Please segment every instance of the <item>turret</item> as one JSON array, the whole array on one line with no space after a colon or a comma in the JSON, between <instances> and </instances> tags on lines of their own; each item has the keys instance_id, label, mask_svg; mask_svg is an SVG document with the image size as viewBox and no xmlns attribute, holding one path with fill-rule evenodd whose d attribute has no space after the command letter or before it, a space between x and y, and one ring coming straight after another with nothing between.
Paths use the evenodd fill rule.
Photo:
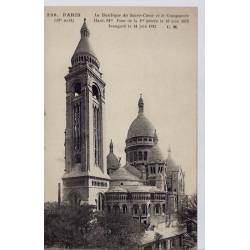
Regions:
<instances>
[{"instance_id":1,"label":"turret","mask_svg":"<svg viewBox=\"0 0 250 250\"><path fill-rule=\"evenodd\" d=\"M120 161L121 159L116 156L113 152L113 141L111 140L109 147L110 150L108 155L107 158L107 169L109 175L111 173L118 169L120 165Z\"/></svg>"},{"instance_id":2,"label":"turret","mask_svg":"<svg viewBox=\"0 0 250 250\"><path fill-rule=\"evenodd\" d=\"M90 36L90 32L87 26L86 21L86 17L80 31L81 37L80 41L79 42L71 59L71 62L73 67L78 65L80 64L84 64L88 63L93 66L99 69L100 64L90 44L89 38Z\"/></svg>"},{"instance_id":3,"label":"turret","mask_svg":"<svg viewBox=\"0 0 250 250\"><path fill-rule=\"evenodd\" d=\"M142 94L140 94L140 97L138 102L138 106L139 110L138 108L138 113L141 114L144 112L144 104L142 96Z\"/></svg>"}]
</instances>

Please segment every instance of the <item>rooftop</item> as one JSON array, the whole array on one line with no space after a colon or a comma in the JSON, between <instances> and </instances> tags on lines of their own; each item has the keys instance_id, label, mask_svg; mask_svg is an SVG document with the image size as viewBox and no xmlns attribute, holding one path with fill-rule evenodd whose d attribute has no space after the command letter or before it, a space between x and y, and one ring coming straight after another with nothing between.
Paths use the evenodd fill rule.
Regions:
<instances>
[{"instance_id":1,"label":"rooftop","mask_svg":"<svg viewBox=\"0 0 250 250\"><path fill-rule=\"evenodd\" d=\"M125 167L124 165L123 167L121 167L112 173L110 175L111 179L114 180L119 180L136 181L140 181L140 178L128 171Z\"/></svg>"},{"instance_id":2,"label":"rooftop","mask_svg":"<svg viewBox=\"0 0 250 250\"><path fill-rule=\"evenodd\" d=\"M139 185L123 185L121 186L111 186L108 191L109 192L118 192L122 193L126 192L135 193L156 193L163 192L155 186Z\"/></svg>"},{"instance_id":3,"label":"rooftop","mask_svg":"<svg viewBox=\"0 0 250 250\"><path fill-rule=\"evenodd\" d=\"M167 227L166 223L162 223L160 224L152 230L145 231L144 235L141 238L139 244L144 245L155 241L155 236L157 233L161 235L163 240L164 239L165 239L173 237L185 233L185 230L181 229L175 226L174 228L173 226Z\"/></svg>"}]
</instances>

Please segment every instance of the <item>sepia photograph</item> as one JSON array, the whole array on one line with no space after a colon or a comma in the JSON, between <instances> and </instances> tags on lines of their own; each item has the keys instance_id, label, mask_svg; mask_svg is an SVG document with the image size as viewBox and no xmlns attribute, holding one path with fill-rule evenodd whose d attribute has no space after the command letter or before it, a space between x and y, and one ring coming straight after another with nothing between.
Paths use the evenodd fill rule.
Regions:
<instances>
[{"instance_id":1,"label":"sepia photograph","mask_svg":"<svg viewBox=\"0 0 250 250\"><path fill-rule=\"evenodd\" d=\"M44 110L45 144L44 161L44 250L75 249L114 249L163 250L167 249L180 250L197 250L197 178L198 124L197 119L198 31L198 7L134 7L45 6L44 15L44 70L45 85L44 90L45 105Z\"/></svg>"}]
</instances>

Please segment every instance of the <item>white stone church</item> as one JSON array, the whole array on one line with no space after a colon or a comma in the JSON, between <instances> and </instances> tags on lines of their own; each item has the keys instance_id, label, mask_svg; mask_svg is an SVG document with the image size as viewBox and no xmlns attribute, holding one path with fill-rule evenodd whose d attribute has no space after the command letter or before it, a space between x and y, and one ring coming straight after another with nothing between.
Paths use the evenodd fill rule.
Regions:
<instances>
[{"instance_id":1,"label":"white stone church","mask_svg":"<svg viewBox=\"0 0 250 250\"><path fill-rule=\"evenodd\" d=\"M66 83L66 118L65 141L65 172L63 176L63 200L75 206L87 203L95 206L97 210L118 213L128 213L154 230L147 230L140 243L142 249L182 249L182 242L183 232L179 232L174 225L177 212L185 200L185 175L180 166L176 164L171 155L171 148L166 156L162 153L159 147L156 129L146 116L146 105L144 106L143 97L139 96L138 107L138 115L130 125L125 142L126 163L123 167L114 152L114 144L110 142L110 151L108 155L104 156L104 148L108 145L105 139L106 135L103 123L105 115L105 83L102 78L102 74L99 70L100 64L89 42L90 33L85 20L81 30L81 38L71 59L71 66L68 73L65 77ZM154 234L158 231L163 236L160 242L154 242Z\"/></svg>"}]
</instances>

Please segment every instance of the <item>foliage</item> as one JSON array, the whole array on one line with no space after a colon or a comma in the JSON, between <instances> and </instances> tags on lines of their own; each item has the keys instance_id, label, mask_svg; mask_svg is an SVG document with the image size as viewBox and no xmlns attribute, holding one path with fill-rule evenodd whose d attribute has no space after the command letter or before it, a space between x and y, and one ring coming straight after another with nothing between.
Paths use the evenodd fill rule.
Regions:
<instances>
[{"instance_id":1,"label":"foliage","mask_svg":"<svg viewBox=\"0 0 250 250\"><path fill-rule=\"evenodd\" d=\"M75 248L79 247L84 248L95 248L122 249L134 249L139 237L144 230L144 226L139 223L139 221L133 219L130 215L118 213L100 213L94 212L94 210L91 206L87 205L75 208L66 205L58 207L54 204L46 204L45 208L44 223L44 238L46 247L55 246L69 248Z\"/></svg>"},{"instance_id":2,"label":"foliage","mask_svg":"<svg viewBox=\"0 0 250 250\"><path fill-rule=\"evenodd\" d=\"M141 235L145 230L145 226L128 214L118 213L104 213L98 217L98 223L104 230L105 240L106 240L104 245L109 249L119 249L117 248L126 249L134 249L138 240Z\"/></svg>"},{"instance_id":3,"label":"foliage","mask_svg":"<svg viewBox=\"0 0 250 250\"><path fill-rule=\"evenodd\" d=\"M188 198L188 199L186 203L178 212L180 225L183 226L184 224L187 229L187 233L185 235L184 241L184 245L188 247L192 247L196 246L197 240L197 196L196 194L194 195Z\"/></svg>"},{"instance_id":4,"label":"foliage","mask_svg":"<svg viewBox=\"0 0 250 250\"><path fill-rule=\"evenodd\" d=\"M94 215L93 209L89 205L85 205L78 208L73 208L69 206L54 207L54 206L50 209L45 209L44 222L44 236L45 246L51 246L56 245L63 246L69 248L82 246L87 245L87 236L88 232L90 232L93 225Z\"/></svg>"}]
</instances>

